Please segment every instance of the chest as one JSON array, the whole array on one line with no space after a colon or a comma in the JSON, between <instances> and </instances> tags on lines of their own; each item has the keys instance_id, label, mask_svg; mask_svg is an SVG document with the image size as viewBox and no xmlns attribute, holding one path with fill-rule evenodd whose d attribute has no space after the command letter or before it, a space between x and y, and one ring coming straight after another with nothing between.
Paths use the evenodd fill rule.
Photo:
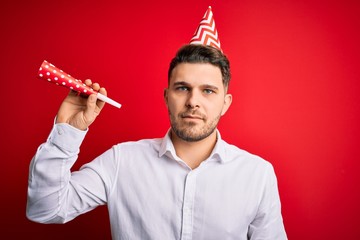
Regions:
<instances>
[{"instance_id":1,"label":"chest","mask_svg":"<svg viewBox=\"0 0 360 240\"><path fill-rule=\"evenodd\" d=\"M202 169L198 169L194 171L174 171L170 168L165 169L150 169L141 172L125 171L119 174L115 189L108 202L111 217L111 221L115 221L127 231L131 231L135 234L141 232L145 234L153 234L157 232L172 239L187 239L182 237L185 233L195 239L213 239L216 235L225 240L224 236L239 236L247 232L247 228L255 216L261 197L261 184L250 175L240 170L232 171L226 169L209 167Z\"/></svg>"}]
</instances>

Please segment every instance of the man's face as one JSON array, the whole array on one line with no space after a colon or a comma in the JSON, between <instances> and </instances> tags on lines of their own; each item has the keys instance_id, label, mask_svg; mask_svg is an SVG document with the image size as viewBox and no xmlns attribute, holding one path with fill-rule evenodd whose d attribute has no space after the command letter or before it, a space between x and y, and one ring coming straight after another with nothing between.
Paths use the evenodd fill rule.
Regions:
<instances>
[{"instance_id":1,"label":"man's face","mask_svg":"<svg viewBox=\"0 0 360 240\"><path fill-rule=\"evenodd\" d=\"M174 68L171 75L168 88L166 89L164 95L170 117L170 121L173 133L181 139L190 142L198 141L207 137L213 133L216 128L221 116L225 114L231 103L232 97L230 94L226 94L224 86L222 82L222 76L219 68L207 63L181 63Z\"/></svg>"}]
</instances>

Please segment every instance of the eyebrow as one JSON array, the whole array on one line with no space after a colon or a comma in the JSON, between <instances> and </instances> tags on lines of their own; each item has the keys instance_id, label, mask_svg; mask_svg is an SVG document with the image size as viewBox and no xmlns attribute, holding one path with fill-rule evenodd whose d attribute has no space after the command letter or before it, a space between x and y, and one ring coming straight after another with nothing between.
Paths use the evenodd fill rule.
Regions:
<instances>
[{"instance_id":1,"label":"eyebrow","mask_svg":"<svg viewBox=\"0 0 360 240\"><path fill-rule=\"evenodd\" d=\"M176 86L183 86L184 85L188 86L191 85L184 81L177 81L179 82L174 82L173 85Z\"/></svg>"},{"instance_id":2,"label":"eyebrow","mask_svg":"<svg viewBox=\"0 0 360 240\"><path fill-rule=\"evenodd\" d=\"M190 86L192 85L187 82L183 81L177 81L179 82L175 82L174 81L173 86ZM203 88L208 89L218 90L219 88L216 86L208 84L205 84L200 86Z\"/></svg>"}]
</instances>

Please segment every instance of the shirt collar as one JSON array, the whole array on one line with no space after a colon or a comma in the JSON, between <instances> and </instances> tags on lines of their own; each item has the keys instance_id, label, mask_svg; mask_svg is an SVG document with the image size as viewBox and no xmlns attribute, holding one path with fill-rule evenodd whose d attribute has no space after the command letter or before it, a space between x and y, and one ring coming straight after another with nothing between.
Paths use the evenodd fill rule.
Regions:
<instances>
[{"instance_id":1,"label":"shirt collar","mask_svg":"<svg viewBox=\"0 0 360 240\"><path fill-rule=\"evenodd\" d=\"M170 137L171 131L171 127L167 132L165 136L163 137L161 145L159 151L159 157L163 157L161 156L166 155L169 157L178 161L182 160L177 157L176 152ZM228 161L226 157L225 142L222 140L220 132L216 130L217 137L217 141L215 146L209 158L210 161L216 160L220 162L221 163L225 163Z\"/></svg>"},{"instance_id":2,"label":"shirt collar","mask_svg":"<svg viewBox=\"0 0 360 240\"><path fill-rule=\"evenodd\" d=\"M166 154L168 156L174 159L177 159L176 153L172 142L170 136L171 127L167 132L165 136L163 137L161 145L159 151L159 157L161 157Z\"/></svg>"}]
</instances>

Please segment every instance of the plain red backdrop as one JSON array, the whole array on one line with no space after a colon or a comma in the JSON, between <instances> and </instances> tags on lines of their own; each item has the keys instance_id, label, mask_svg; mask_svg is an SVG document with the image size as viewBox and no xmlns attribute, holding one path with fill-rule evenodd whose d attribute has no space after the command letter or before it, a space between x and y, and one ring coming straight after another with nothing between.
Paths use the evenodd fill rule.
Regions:
<instances>
[{"instance_id":1,"label":"plain red backdrop","mask_svg":"<svg viewBox=\"0 0 360 240\"><path fill-rule=\"evenodd\" d=\"M50 130L59 105L68 91L37 79L36 75L41 62L45 59L80 79L90 78L106 87L110 97L124 104L120 110L108 105L90 130L74 169L79 167L118 142L163 136L169 126L167 113L163 100L163 90L166 86L168 63L178 48L189 41L208 6L212 7L222 46L230 60L233 74L230 90L234 98L233 105L218 127L224 139L240 147L263 157L274 165L278 178L284 221L289 239L295 240L314 239L359 239L360 193L359 189L360 151L359 141L360 133L360 66L360 6L359 1L294 1L284 0L204 1L141 1L8 1L0 2L0 78L2 90L2 102L0 123L2 128L1 161L1 208L0 239L110 239L110 230L106 207L101 207L64 225L44 225L30 222L25 216L28 165L38 145L45 141Z\"/></svg>"}]
</instances>

